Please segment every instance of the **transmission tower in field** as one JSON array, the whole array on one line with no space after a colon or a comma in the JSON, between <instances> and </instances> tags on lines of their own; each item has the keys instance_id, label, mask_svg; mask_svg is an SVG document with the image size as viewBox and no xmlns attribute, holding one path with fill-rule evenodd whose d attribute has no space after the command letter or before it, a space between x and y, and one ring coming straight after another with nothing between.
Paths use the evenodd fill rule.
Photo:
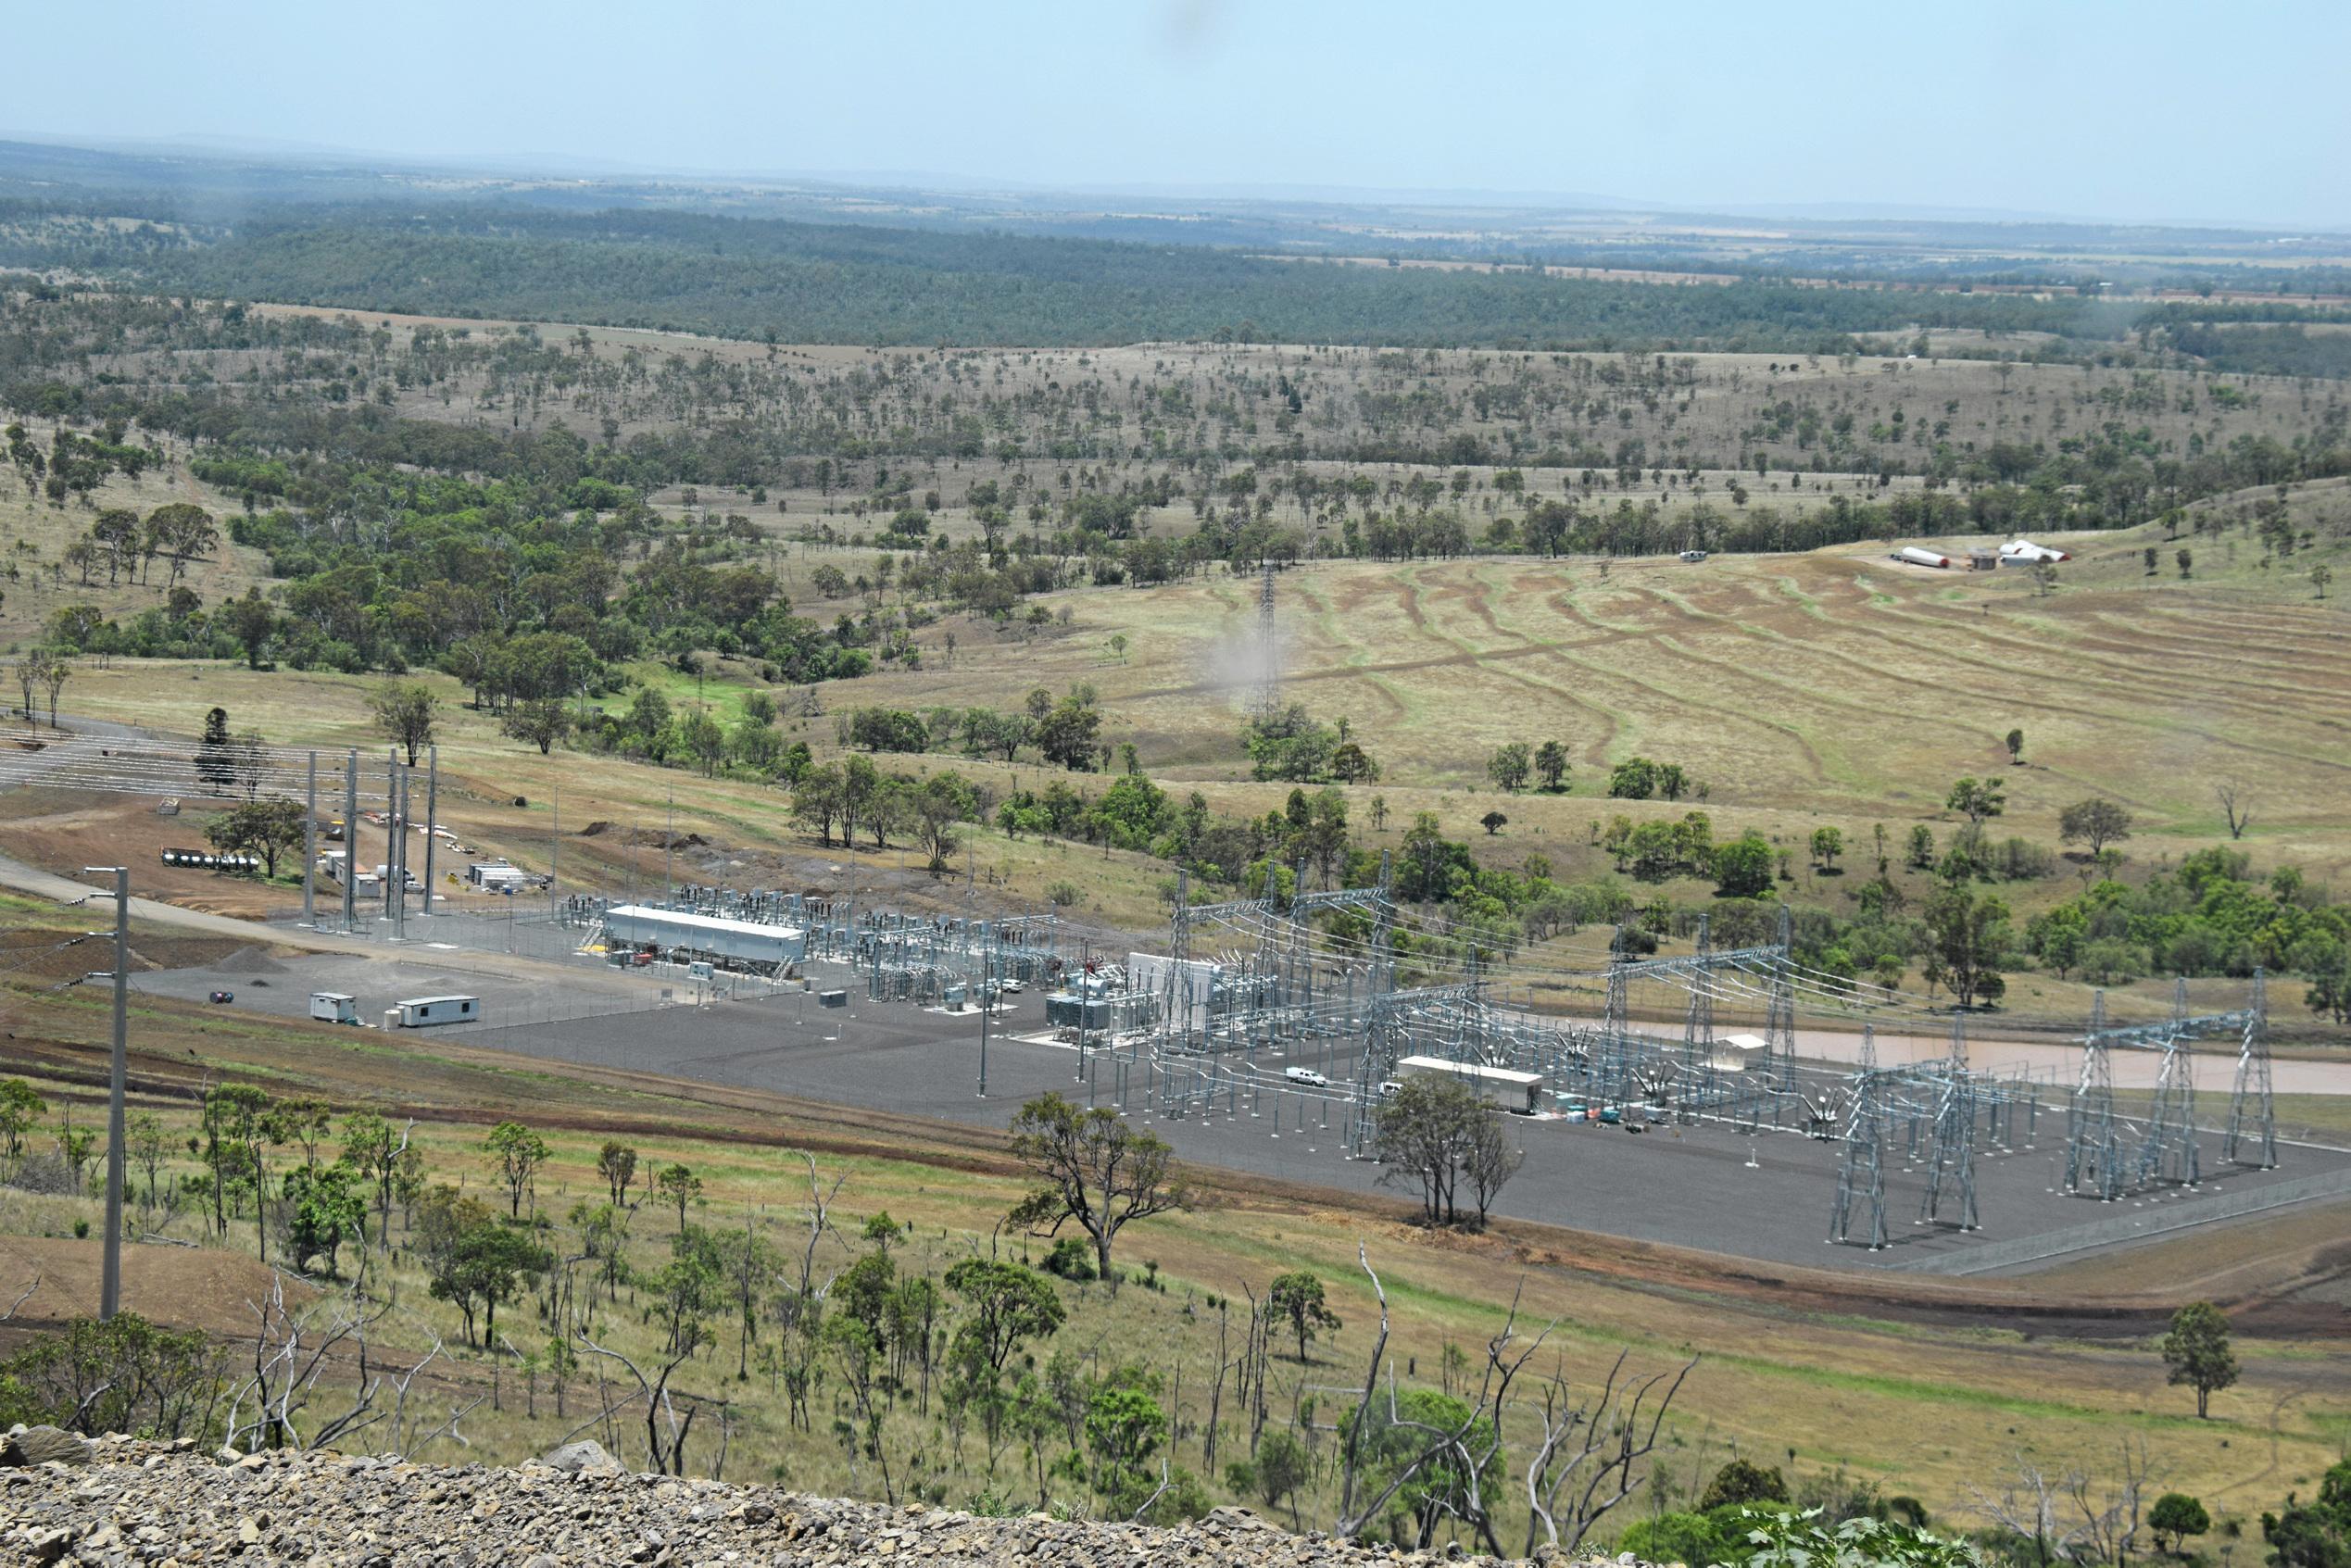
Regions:
<instances>
[{"instance_id":1,"label":"transmission tower in field","mask_svg":"<svg viewBox=\"0 0 2351 1568\"><path fill-rule=\"evenodd\" d=\"M1254 698L1254 710L1260 718L1271 718L1279 711L1279 654L1275 614L1275 568L1270 560L1262 563L1257 633L1258 686Z\"/></svg>"}]
</instances>

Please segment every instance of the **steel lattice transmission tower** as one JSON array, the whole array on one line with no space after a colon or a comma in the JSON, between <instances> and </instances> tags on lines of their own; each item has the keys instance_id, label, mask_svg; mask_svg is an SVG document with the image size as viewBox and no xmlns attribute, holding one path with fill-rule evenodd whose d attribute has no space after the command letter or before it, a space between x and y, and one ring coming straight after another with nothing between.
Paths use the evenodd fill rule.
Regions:
<instances>
[{"instance_id":1,"label":"steel lattice transmission tower","mask_svg":"<svg viewBox=\"0 0 2351 1568\"><path fill-rule=\"evenodd\" d=\"M1964 1067L1967 1053L1964 1017L1955 1015L1949 1073L1944 1077L1933 1123L1930 1173L1919 1216L1921 1223L1937 1223L1947 1185L1955 1186L1959 1209L1958 1228L1971 1232L1979 1227L1974 1163L1976 1110L1972 1079Z\"/></svg>"},{"instance_id":2,"label":"steel lattice transmission tower","mask_svg":"<svg viewBox=\"0 0 2351 1568\"><path fill-rule=\"evenodd\" d=\"M1258 617L1258 688L1253 701L1257 716L1269 720L1280 710L1279 654L1275 608L1275 567L1270 560L1262 563Z\"/></svg>"},{"instance_id":3,"label":"steel lattice transmission tower","mask_svg":"<svg viewBox=\"0 0 2351 1568\"><path fill-rule=\"evenodd\" d=\"M2175 981L2172 1029L2163 1041L2163 1054L2148 1121L2137 1157L2135 1178L2141 1187L2159 1178L2193 1186L2200 1182L2200 1160L2196 1138L2193 1064L2187 1027L2187 982L2182 976Z\"/></svg>"},{"instance_id":4,"label":"steel lattice transmission tower","mask_svg":"<svg viewBox=\"0 0 2351 1568\"><path fill-rule=\"evenodd\" d=\"M1692 979L1688 1004L1681 1073L1687 1106L1694 1112L1703 1112L1710 1108L1715 1034L1712 977L1702 963L1711 953L1710 917L1702 913L1696 936L1695 954L1702 961Z\"/></svg>"},{"instance_id":5,"label":"steel lattice transmission tower","mask_svg":"<svg viewBox=\"0 0 2351 1568\"><path fill-rule=\"evenodd\" d=\"M2115 1124L2111 1057L2106 1028L2104 989L2093 992L2092 1015L2081 1069L2068 1110L2068 1147L2065 1184L2067 1191L2080 1193L2092 1183L2098 1198L2108 1202L2118 1198L2121 1189L2118 1132Z\"/></svg>"},{"instance_id":6,"label":"steel lattice transmission tower","mask_svg":"<svg viewBox=\"0 0 2351 1568\"><path fill-rule=\"evenodd\" d=\"M2232 1162L2269 1169L2278 1165L2270 1062L2266 1035L2266 974L2256 969L2246 1018L2242 1027L2240 1055L2234 1077L2230 1117L2224 1143L2224 1157Z\"/></svg>"},{"instance_id":7,"label":"steel lattice transmission tower","mask_svg":"<svg viewBox=\"0 0 2351 1568\"><path fill-rule=\"evenodd\" d=\"M1768 997L1766 1037L1776 1087L1786 1093L1796 1087L1796 1063L1792 910L1784 903L1779 909L1777 947L1779 950Z\"/></svg>"},{"instance_id":8,"label":"steel lattice transmission tower","mask_svg":"<svg viewBox=\"0 0 2351 1568\"><path fill-rule=\"evenodd\" d=\"M1833 1214L1830 1241L1840 1244L1850 1242L1854 1202L1859 1199L1867 1203L1869 1232L1867 1244L1872 1251L1888 1246L1883 1169L1883 1121L1880 1102L1881 1086L1876 1062L1873 1025L1865 1023L1860 1064L1855 1082L1856 1094L1847 1124Z\"/></svg>"},{"instance_id":9,"label":"steel lattice transmission tower","mask_svg":"<svg viewBox=\"0 0 2351 1568\"><path fill-rule=\"evenodd\" d=\"M1612 1037L1624 1034L1628 1027L1628 961L1625 952L1625 927L1620 923L1614 928L1610 945L1606 998L1603 1016L1603 1031Z\"/></svg>"}]
</instances>

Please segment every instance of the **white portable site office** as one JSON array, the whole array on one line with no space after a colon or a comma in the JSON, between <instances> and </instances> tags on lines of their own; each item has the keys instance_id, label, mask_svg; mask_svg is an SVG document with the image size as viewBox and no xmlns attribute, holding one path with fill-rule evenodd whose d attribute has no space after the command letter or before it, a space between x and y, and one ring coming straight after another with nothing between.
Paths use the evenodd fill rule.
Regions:
<instances>
[{"instance_id":1,"label":"white portable site office","mask_svg":"<svg viewBox=\"0 0 2351 1568\"><path fill-rule=\"evenodd\" d=\"M421 1027L478 1021L483 1015L479 998L468 996L446 996L398 1001L388 1012L399 1027Z\"/></svg>"},{"instance_id":2,"label":"white portable site office","mask_svg":"<svg viewBox=\"0 0 2351 1568\"><path fill-rule=\"evenodd\" d=\"M347 994L320 991L312 993L309 999L309 1017L315 1020L337 1023L355 1024L359 1021L355 997Z\"/></svg>"}]
</instances>

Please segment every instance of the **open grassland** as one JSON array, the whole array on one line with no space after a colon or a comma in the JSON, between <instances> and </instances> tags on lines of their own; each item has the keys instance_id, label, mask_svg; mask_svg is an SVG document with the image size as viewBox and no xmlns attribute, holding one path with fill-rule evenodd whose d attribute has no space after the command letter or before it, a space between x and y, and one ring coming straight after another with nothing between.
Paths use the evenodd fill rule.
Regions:
<instances>
[{"instance_id":1,"label":"open grassland","mask_svg":"<svg viewBox=\"0 0 2351 1568\"><path fill-rule=\"evenodd\" d=\"M1873 547L1705 562L1493 559L1403 565L1327 564L1282 574L1276 585L1285 693L1326 719L1347 718L1396 787L1481 787L1491 749L1514 740L1562 739L1574 756L1577 803L1522 800L1531 824L1549 808L1585 814L1609 764L1633 754L1682 761L1709 787L1709 807L1867 818L1934 816L1950 778L2007 767L2001 736L2023 727L2027 767L2005 772L2012 819L2042 828L2068 800L2100 792L2129 804L2154 836L2202 841L2222 831L2211 786L2226 774L2260 780L2267 832L2307 854L2301 836L2338 827L2351 773L2343 745L2351 683L2341 650L2351 615L2283 570L2197 583L2144 575L2136 534L2065 541L2086 558L2060 570L2058 592L2042 597L2028 572L1944 573L1902 567ZM1254 638L1255 583L1214 578L1163 589L1070 596L1077 632L1026 653L1015 677L1091 682L1157 775L1213 779L1234 772L1232 737ZM876 677L865 688L906 705L985 698L1006 676L1002 659L982 656L944 670ZM1130 639L1123 659L1102 651L1114 633Z\"/></svg>"},{"instance_id":2,"label":"open grassland","mask_svg":"<svg viewBox=\"0 0 2351 1568\"><path fill-rule=\"evenodd\" d=\"M1303 1362L1277 1351L1269 1383L1276 1425L1308 1401L1325 1424L1361 1370L1374 1309L1354 1256L1365 1246L1389 1291L1400 1376L1437 1384L1450 1344L1476 1358L1519 1291L1522 1322L1549 1323L1564 1367L1580 1384L1624 1352L1644 1373L1699 1359L1664 1453L1666 1485L1686 1488L1735 1451L1814 1474L1841 1468L1953 1516L2021 1455L2048 1467L2110 1471L2121 1436L2146 1443L2157 1478L2245 1519L2331 1462L2351 1399L2339 1315L2297 1307L2306 1281L2340 1268L2340 1215L2285 1216L2238 1228L2205 1262L2183 1242L2169 1272L2102 1274L2097 1260L2073 1265L2062 1284L1857 1279L1748 1264L1726 1271L1695 1255L1510 1223L1481 1237L1432 1236L1401 1223L1402 1206L1358 1203L1201 1171L1199 1206L1130 1230L1121 1248L1127 1268L1151 1263L1163 1288L1063 1286L1072 1321L1058 1342L1104 1367L1133 1360L1163 1374L1188 1424L1176 1458L1201 1469L1207 1368L1218 1360L1220 1312L1288 1269L1315 1272L1347 1326ZM748 1223L790 1250L804 1229L808 1149L827 1183L846 1177L833 1218L849 1233L882 1210L907 1227L899 1268L935 1272L972 1252L1026 1249L999 1223L1022 1185L987 1134L610 1071L547 1072L539 1063L478 1047L281 1022L143 998L132 1018L134 1102L182 1130L207 1074L417 1121L432 1177L496 1191L480 1143L488 1123L515 1114L550 1135L554 1155L538 1178L537 1207L560 1223L575 1202L604 1192L593 1161L606 1137L625 1138L648 1160L685 1162L705 1184L693 1220L723 1229ZM731 1474L776 1474L814 1490L867 1489L828 1436L793 1436L762 1378L735 1384L736 1335L731 1325L679 1377L689 1392L735 1399ZM15 987L5 998L11 1035L0 1063L32 1079L80 1123L97 1113L106 1012L101 996ZM2150 1345L2171 1301L2201 1292L2231 1303L2244 1318L2244 1378L2202 1424L2163 1379ZM92 1245L67 1236L89 1198L8 1197L1 1252L56 1281L24 1316L64 1315L90 1272ZM574 1379L570 1420L555 1419L542 1377L534 1418L509 1359L500 1410L468 1418L473 1458L511 1461L547 1446L578 1424L587 1395ZM460 1341L459 1323L402 1261L395 1336L406 1346ZM920 1470L958 1503L987 1484L981 1445L932 1436ZM631 1354L654 1350L660 1331L639 1321L643 1294L627 1292L600 1316L600 1333ZM185 1295L170 1315L227 1334L245 1327L234 1291ZM635 1216L633 1248L649 1267L662 1261L676 1213L647 1202ZM435 1397L483 1392L492 1358L460 1347ZM132 1251L134 1299L147 1276L203 1267L171 1248ZM499 1316L502 1331L522 1348L543 1336L523 1301ZM863 1247L837 1237L819 1248L822 1266L836 1270ZM1017 1492L1025 1465L1016 1448L1003 1461L997 1484ZM184 1240L199 1228L185 1212L161 1228ZM891 1418L902 1442L926 1424L905 1414ZM250 1249L251 1227L238 1224L227 1245Z\"/></svg>"}]
</instances>

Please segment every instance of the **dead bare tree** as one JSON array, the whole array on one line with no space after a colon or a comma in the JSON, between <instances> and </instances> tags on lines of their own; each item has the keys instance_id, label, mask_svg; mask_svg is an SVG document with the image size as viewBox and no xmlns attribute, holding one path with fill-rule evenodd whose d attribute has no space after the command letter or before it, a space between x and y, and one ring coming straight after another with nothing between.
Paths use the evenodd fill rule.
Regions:
<instances>
[{"instance_id":1,"label":"dead bare tree","mask_svg":"<svg viewBox=\"0 0 2351 1568\"><path fill-rule=\"evenodd\" d=\"M2083 1524L2082 1535L2100 1562L2122 1564L2135 1549L2149 1485L2150 1461L2144 1439L2126 1437L2120 1444L2119 1470L2114 1478L2103 1484L2079 1471L2070 1479L2068 1491Z\"/></svg>"},{"instance_id":2,"label":"dead bare tree","mask_svg":"<svg viewBox=\"0 0 2351 1568\"><path fill-rule=\"evenodd\" d=\"M1528 1338L1516 1328L1521 1298L1515 1294L1502 1329L1488 1341L1484 1372L1465 1418L1444 1425L1406 1418L1398 1400L1393 1364L1387 1365L1387 1427L1419 1434L1419 1448L1374 1490L1358 1491L1389 1329L1385 1290L1359 1243L1359 1262L1371 1281L1381 1316L1362 1396L1342 1437L1342 1495L1333 1532L1344 1537L1358 1535L1414 1475L1441 1464L1459 1475L1456 1488L1430 1498L1430 1506L1475 1530L1488 1550L1501 1557L1487 1474L1500 1454L1513 1390L1557 1325L1555 1320ZM1524 1474L1528 1514L1527 1554L1541 1540L1573 1552L1600 1520L1636 1492L1647 1478L1639 1466L1655 1449L1665 1418L1697 1360L1639 1380L1626 1376L1626 1355L1621 1353L1600 1388L1587 1401L1573 1400L1564 1371L1555 1368L1543 1385L1541 1439Z\"/></svg>"},{"instance_id":3,"label":"dead bare tree","mask_svg":"<svg viewBox=\"0 0 2351 1568\"><path fill-rule=\"evenodd\" d=\"M368 1328L388 1311L388 1304L370 1308L346 1296L298 1311L289 1311L284 1300L283 1277L273 1273L268 1295L259 1302L247 1302L258 1322L253 1339L253 1371L233 1391L226 1424L226 1446L258 1451L264 1448L302 1449L325 1444L382 1419L372 1409L371 1391L363 1377L351 1406L306 1435L299 1422L338 1348L363 1348Z\"/></svg>"},{"instance_id":4,"label":"dead bare tree","mask_svg":"<svg viewBox=\"0 0 2351 1568\"><path fill-rule=\"evenodd\" d=\"M1663 1372L1636 1382L1622 1379L1628 1352L1620 1352L1600 1390L1588 1402L1571 1403L1566 1380L1557 1369L1543 1387L1542 1436L1525 1472L1529 1518L1525 1555L1533 1556L1539 1538L1572 1554L1601 1518L1636 1492L1644 1478L1634 1475L1634 1466L1654 1450L1662 1423L1697 1359L1685 1362L1667 1382ZM1576 1483L1563 1517L1558 1499L1570 1483Z\"/></svg>"},{"instance_id":5,"label":"dead bare tree","mask_svg":"<svg viewBox=\"0 0 2351 1568\"><path fill-rule=\"evenodd\" d=\"M826 1289L813 1286L814 1257L824 1236L835 1232L829 1212L832 1203L848 1179L846 1171L836 1178L829 1189L823 1186L813 1154L801 1150L807 1168L810 1198L802 1211L807 1229L799 1273L798 1291L803 1298L820 1298Z\"/></svg>"},{"instance_id":6,"label":"dead bare tree","mask_svg":"<svg viewBox=\"0 0 2351 1568\"><path fill-rule=\"evenodd\" d=\"M2227 779L2215 785L2216 797L2223 808L2226 822L2232 840L2239 840L2249 826L2252 817L2252 799L2237 780Z\"/></svg>"},{"instance_id":7,"label":"dead bare tree","mask_svg":"<svg viewBox=\"0 0 2351 1568\"><path fill-rule=\"evenodd\" d=\"M1492 1512L1484 1494L1486 1473L1500 1451L1502 1422L1512 1383L1548 1336L1555 1322L1521 1348L1515 1325L1519 1302L1515 1296L1502 1329L1488 1343L1486 1366L1477 1398L1463 1421L1447 1427L1405 1417L1398 1402L1393 1365L1388 1365L1387 1422L1389 1429L1417 1432L1423 1440L1419 1451L1391 1473L1376 1493L1366 1493L1360 1506L1353 1506L1354 1481L1368 1435L1369 1395L1377 1376L1388 1332L1385 1293L1372 1273L1381 1310L1381 1329L1364 1400L1345 1438L1346 1471L1340 1515L1333 1529L1343 1537L1352 1537L1380 1513L1412 1476L1449 1460L1456 1462L1461 1479L1459 1495L1431 1494L1428 1506L1472 1527L1496 1557L1502 1554L1492 1525Z\"/></svg>"},{"instance_id":8,"label":"dead bare tree","mask_svg":"<svg viewBox=\"0 0 2351 1568\"><path fill-rule=\"evenodd\" d=\"M257 1316L252 1373L233 1388L225 1426L227 1446L257 1452L265 1448L304 1449L331 1447L356 1432L388 1422L392 1441L387 1447L405 1458L443 1435L465 1442L458 1424L482 1399L454 1403L446 1418L428 1428L409 1424L407 1408L415 1380L444 1350L437 1336L422 1357L403 1371L369 1372L368 1333L393 1310L391 1300L372 1305L355 1294L337 1296L297 1311L286 1307L283 1275L273 1275L268 1298L249 1305ZM307 1414L326 1374L351 1358L358 1367L348 1402L305 1431Z\"/></svg>"},{"instance_id":9,"label":"dead bare tree","mask_svg":"<svg viewBox=\"0 0 2351 1568\"><path fill-rule=\"evenodd\" d=\"M1365 1244L1359 1242L1359 1263L1370 1280L1379 1309L1378 1331L1367 1363L1366 1379L1355 1413L1342 1440L1343 1472L1337 1533L1343 1537L1352 1537L1377 1510L1356 1510L1356 1488L1364 1433L1389 1335L1388 1305L1380 1280L1369 1264Z\"/></svg>"},{"instance_id":10,"label":"dead bare tree","mask_svg":"<svg viewBox=\"0 0 2351 1568\"><path fill-rule=\"evenodd\" d=\"M1126 1522L1131 1524L1139 1522L1168 1490L1171 1484L1171 1473L1169 1457L1164 1452L1162 1456L1162 1477L1158 1486L1128 1517Z\"/></svg>"},{"instance_id":11,"label":"dead bare tree","mask_svg":"<svg viewBox=\"0 0 2351 1568\"><path fill-rule=\"evenodd\" d=\"M2050 1568L2053 1561L2119 1563L2135 1546L2144 1499L2150 1487L2148 1454L2144 1441L2127 1440L2121 1446L2121 1468L2118 1478L2103 1486L2085 1471L2074 1468L2054 1477L2018 1451L2014 1457L2015 1470L1997 1495L1971 1486L1975 1512L2003 1529L2032 1543L2036 1568Z\"/></svg>"},{"instance_id":12,"label":"dead bare tree","mask_svg":"<svg viewBox=\"0 0 2351 1568\"><path fill-rule=\"evenodd\" d=\"M580 1339L582 1346L595 1354L619 1362L632 1374L646 1403L646 1426L649 1468L659 1474L684 1476L685 1446L700 1402L690 1399L684 1421L680 1420L671 1396L670 1378L697 1346L691 1341L659 1370L657 1377L649 1379L632 1359L597 1344L583 1333Z\"/></svg>"}]
</instances>

